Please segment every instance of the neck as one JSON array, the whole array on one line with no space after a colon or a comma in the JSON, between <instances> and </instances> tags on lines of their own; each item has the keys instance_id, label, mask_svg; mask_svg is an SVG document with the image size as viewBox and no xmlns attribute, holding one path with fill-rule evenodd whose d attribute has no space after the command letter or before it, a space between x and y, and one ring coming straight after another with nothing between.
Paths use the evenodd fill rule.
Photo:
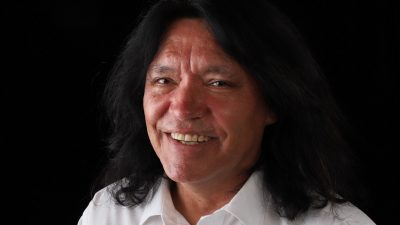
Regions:
<instances>
[{"instance_id":1,"label":"neck","mask_svg":"<svg viewBox=\"0 0 400 225\"><path fill-rule=\"evenodd\" d=\"M222 207L229 202L244 184L250 175L246 174L233 177L233 178L225 180L218 180L218 182L210 182L182 183L173 183L171 187L171 193L173 202L175 207L187 220L191 224L196 224L199 220L201 216L207 215Z\"/></svg>"}]
</instances>

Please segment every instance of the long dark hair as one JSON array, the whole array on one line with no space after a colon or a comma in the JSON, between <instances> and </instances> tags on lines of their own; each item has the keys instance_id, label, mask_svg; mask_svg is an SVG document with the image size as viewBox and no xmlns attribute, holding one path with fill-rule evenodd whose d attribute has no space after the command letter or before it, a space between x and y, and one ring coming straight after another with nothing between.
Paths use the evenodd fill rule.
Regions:
<instances>
[{"instance_id":1,"label":"long dark hair","mask_svg":"<svg viewBox=\"0 0 400 225\"><path fill-rule=\"evenodd\" d=\"M108 82L105 94L105 102L112 127L108 146L111 153L111 159L105 171L105 185L114 183L110 189L117 201L122 205L134 206L144 201L163 175L163 168L151 145L146 132L143 108L144 83L147 69L157 51L164 34L171 23L180 18L199 18L206 21L217 42L223 50L244 67L260 83L267 105L278 116L278 122L268 127L263 138L261 157L257 163L257 169L263 170L265 189L272 195L276 211L282 216L292 219L311 207L318 208L324 207L328 202L341 203L353 199L353 186L348 144L342 134L343 119L333 99L328 85L319 67L303 42L299 33L286 16L265 0L252 1L241 5L237 1L193 0L162 0L150 8L130 37L116 64Z\"/></svg>"}]
</instances>

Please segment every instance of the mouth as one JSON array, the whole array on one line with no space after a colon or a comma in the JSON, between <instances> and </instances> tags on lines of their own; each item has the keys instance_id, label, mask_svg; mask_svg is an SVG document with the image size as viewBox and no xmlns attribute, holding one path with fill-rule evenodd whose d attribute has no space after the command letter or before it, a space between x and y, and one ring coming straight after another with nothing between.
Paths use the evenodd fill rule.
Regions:
<instances>
[{"instance_id":1,"label":"mouth","mask_svg":"<svg viewBox=\"0 0 400 225\"><path fill-rule=\"evenodd\" d=\"M170 133L170 137L175 140L178 141L183 144L188 145L195 145L207 142L211 139L211 137L203 135L197 134L192 134L174 133Z\"/></svg>"}]
</instances>

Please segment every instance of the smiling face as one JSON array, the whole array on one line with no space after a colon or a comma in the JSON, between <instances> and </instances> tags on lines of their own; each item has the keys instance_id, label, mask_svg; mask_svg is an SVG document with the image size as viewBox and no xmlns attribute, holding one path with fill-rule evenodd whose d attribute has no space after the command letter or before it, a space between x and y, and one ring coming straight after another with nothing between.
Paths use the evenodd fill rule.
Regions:
<instances>
[{"instance_id":1,"label":"smiling face","mask_svg":"<svg viewBox=\"0 0 400 225\"><path fill-rule=\"evenodd\" d=\"M226 54L217 44L208 29L206 23L199 19L180 19L171 25L155 57L149 67L147 74L143 104L147 129L151 143L162 164L167 176L177 182L189 183L213 181L223 181L247 174L259 157L264 127L272 123L276 120L268 111L255 80L235 61Z\"/></svg>"}]
</instances>

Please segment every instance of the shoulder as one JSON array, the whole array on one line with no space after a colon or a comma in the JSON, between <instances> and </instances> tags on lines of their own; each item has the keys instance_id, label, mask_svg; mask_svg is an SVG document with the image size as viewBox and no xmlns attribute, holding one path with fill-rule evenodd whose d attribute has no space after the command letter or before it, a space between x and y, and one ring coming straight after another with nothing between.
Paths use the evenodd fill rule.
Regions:
<instances>
[{"instance_id":1,"label":"shoulder","mask_svg":"<svg viewBox=\"0 0 400 225\"><path fill-rule=\"evenodd\" d=\"M375 224L365 213L355 206L350 203L346 203L344 204L336 205L330 208L334 208L332 210L336 213L337 217L337 219L339 222L338 224L355 225L375 225Z\"/></svg>"},{"instance_id":2,"label":"shoulder","mask_svg":"<svg viewBox=\"0 0 400 225\"><path fill-rule=\"evenodd\" d=\"M319 225L325 224L328 225L376 225L365 213L355 206L350 203L344 203L342 204L329 204L325 207L321 209L314 209L310 210L298 218L294 224L314 225L320 224Z\"/></svg>"},{"instance_id":3,"label":"shoulder","mask_svg":"<svg viewBox=\"0 0 400 225\"><path fill-rule=\"evenodd\" d=\"M77 225L116 225L139 224L140 218L140 214L141 216L144 208L143 204L133 207L129 207L118 204L111 194L110 189L111 186L102 189L96 193L83 213Z\"/></svg>"}]
</instances>

